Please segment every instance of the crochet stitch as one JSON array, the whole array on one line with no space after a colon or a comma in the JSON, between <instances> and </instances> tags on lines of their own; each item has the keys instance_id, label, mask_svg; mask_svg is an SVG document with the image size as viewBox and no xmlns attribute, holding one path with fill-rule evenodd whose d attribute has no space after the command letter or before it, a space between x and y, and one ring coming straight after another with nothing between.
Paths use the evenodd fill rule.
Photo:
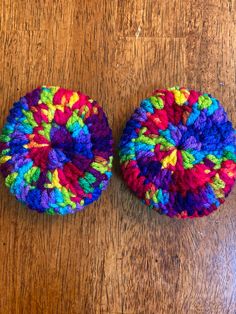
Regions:
<instances>
[{"instance_id":1,"label":"crochet stitch","mask_svg":"<svg viewBox=\"0 0 236 314\"><path fill-rule=\"evenodd\" d=\"M172 217L176 216L180 218L205 216L216 210L219 205L224 202L225 198L229 193L235 181L236 175L236 142L235 131L219 101L210 95L185 88L174 87L163 90L155 90L152 96L142 101L140 108L136 109L125 127L120 143L120 161L124 179L131 190L147 205L160 213Z\"/></svg>"},{"instance_id":2,"label":"crochet stitch","mask_svg":"<svg viewBox=\"0 0 236 314\"><path fill-rule=\"evenodd\" d=\"M0 137L0 169L5 179L5 183L18 200L26 204L32 209L50 214L63 214L73 213L80 210L85 206L98 199L101 193L106 187L111 176L112 156L112 134L107 121L106 115L96 101L81 93L52 86L48 87L42 86L27 94L14 104Z\"/></svg>"}]
</instances>

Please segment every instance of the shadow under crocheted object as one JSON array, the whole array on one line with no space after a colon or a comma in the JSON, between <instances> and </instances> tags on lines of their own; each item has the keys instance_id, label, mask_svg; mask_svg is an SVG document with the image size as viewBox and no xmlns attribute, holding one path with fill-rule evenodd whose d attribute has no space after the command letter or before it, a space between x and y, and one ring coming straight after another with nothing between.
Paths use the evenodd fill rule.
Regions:
<instances>
[{"instance_id":1,"label":"shadow under crocheted object","mask_svg":"<svg viewBox=\"0 0 236 314\"><path fill-rule=\"evenodd\" d=\"M147 205L160 213L172 217L176 216L180 218L205 216L217 209L231 190L236 178L236 138L234 129L219 101L210 95L184 88L174 87L163 90L155 90L151 96L141 102L140 108L136 109L125 127L120 143L120 160L124 179L132 191Z\"/></svg>"},{"instance_id":2,"label":"shadow under crocheted object","mask_svg":"<svg viewBox=\"0 0 236 314\"><path fill-rule=\"evenodd\" d=\"M111 176L112 156L112 134L105 114L97 102L82 93L51 86L49 87L43 86L32 91L15 103L8 117L0 138L0 169L5 179L6 184L17 199L27 205L32 209L50 214L58 213L62 215L76 212L99 198L101 193L106 187Z\"/></svg>"}]
</instances>

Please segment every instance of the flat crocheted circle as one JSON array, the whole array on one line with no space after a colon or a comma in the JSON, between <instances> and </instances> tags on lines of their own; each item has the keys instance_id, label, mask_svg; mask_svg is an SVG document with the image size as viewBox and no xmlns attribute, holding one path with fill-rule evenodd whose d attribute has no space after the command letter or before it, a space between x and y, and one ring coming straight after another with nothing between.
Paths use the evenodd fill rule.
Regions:
<instances>
[{"instance_id":1,"label":"flat crocheted circle","mask_svg":"<svg viewBox=\"0 0 236 314\"><path fill-rule=\"evenodd\" d=\"M5 179L6 184L17 199L27 205L32 209L50 214L66 214L76 212L99 198L101 193L106 187L111 176L112 156L112 134L105 114L97 102L82 93L51 86L41 86L14 103L0 137L0 169Z\"/></svg>"},{"instance_id":2,"label":"flat crocheted circle","mask_svg":"<svg viewBox=\"0 0 236 314\"><path fill-rule=\"evenodd\" d=\"M130 189L146 204L160 213L172 217L176 216L180 218L205 216L217 209L229 193L235 181L236 175L236 142L235 131L219 101L210 95L183 88L174 87L167 89L154 91L151 97L142 101L140 108L136 109L125 127L120 143L120 158L123 175Z\"/></svg>"}]
</instances>

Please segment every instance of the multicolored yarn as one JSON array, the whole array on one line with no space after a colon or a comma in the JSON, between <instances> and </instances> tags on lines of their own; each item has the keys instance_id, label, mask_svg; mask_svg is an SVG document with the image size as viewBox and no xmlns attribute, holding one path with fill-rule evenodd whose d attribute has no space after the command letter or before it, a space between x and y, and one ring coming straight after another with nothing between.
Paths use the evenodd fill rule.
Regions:
<instances>
[{"instance_id":1,"label":"multicolored yarn","mask_svg":"<svg viewBox=\"0 0 236 314\"><path fill-rule=\"evenodd\" d=\"M183 88L174 87L163 90L155 90L151 97L142 101L140 108L136 109L124 130L120 143L120 158L123 175L129 187L146 204L160 213L172 217L176 216L180 218L193 217L199 217L210 214L223 202L230 191L236 179L236 138L234 129L219 101L210 95Z\"/></svg>"},{"instance_id":2,"label":"multicolored yarn","mask_svg":"<svg viewBox=\"0 0 236 314\"><path fill-rule=\"evenodd\" d=\"M112 156L112 134L105 114L97 102L82 93L51 86L49 87L43 86L32 91L15 103L8 117L0 138L0 169L5 179L6 184L17 199L26 204L32 209L50 214L58 213L62 215L76 212L99 198L101 193L106 187L111 176Z\"/></svg>"}]
</instances>

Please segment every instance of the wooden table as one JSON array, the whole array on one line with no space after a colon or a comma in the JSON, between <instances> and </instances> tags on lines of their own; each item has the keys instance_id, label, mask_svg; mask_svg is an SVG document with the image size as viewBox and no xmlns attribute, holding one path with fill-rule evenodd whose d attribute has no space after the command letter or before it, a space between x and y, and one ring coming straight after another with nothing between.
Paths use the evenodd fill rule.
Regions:
<instances>
[{"instance_id":1,"label":"wooden table","mask_svg":"<svg viewBox=\"0 0 236 314\"><path fill-rule=\"evenodd\" d=\"M220 210L207 218L182 221L159 216L156 212L150 211L135 198L122 181L116 152L112 181L100 200L80 213L64 217L51 217L32 212L18 203L5 187L1 177L0 203L0 314L7 314L61 314L91 314L95 313L124 314L194 313L213 314L236 313L236 194L235 189ZM149 95L154 88L181 85L212 93L222 101L230 117L236 126L235 103L236 84L235 80L236 60L235 16L236 12L235 1L225 0L168 0L80 0L56 1L2 0L0 20L0 127L2 127L10 107L21 95L42 84L51 84L83 91L101 103L109 118L117 144L126 121L141 99Z\"/></svg>"}]
</instances>

